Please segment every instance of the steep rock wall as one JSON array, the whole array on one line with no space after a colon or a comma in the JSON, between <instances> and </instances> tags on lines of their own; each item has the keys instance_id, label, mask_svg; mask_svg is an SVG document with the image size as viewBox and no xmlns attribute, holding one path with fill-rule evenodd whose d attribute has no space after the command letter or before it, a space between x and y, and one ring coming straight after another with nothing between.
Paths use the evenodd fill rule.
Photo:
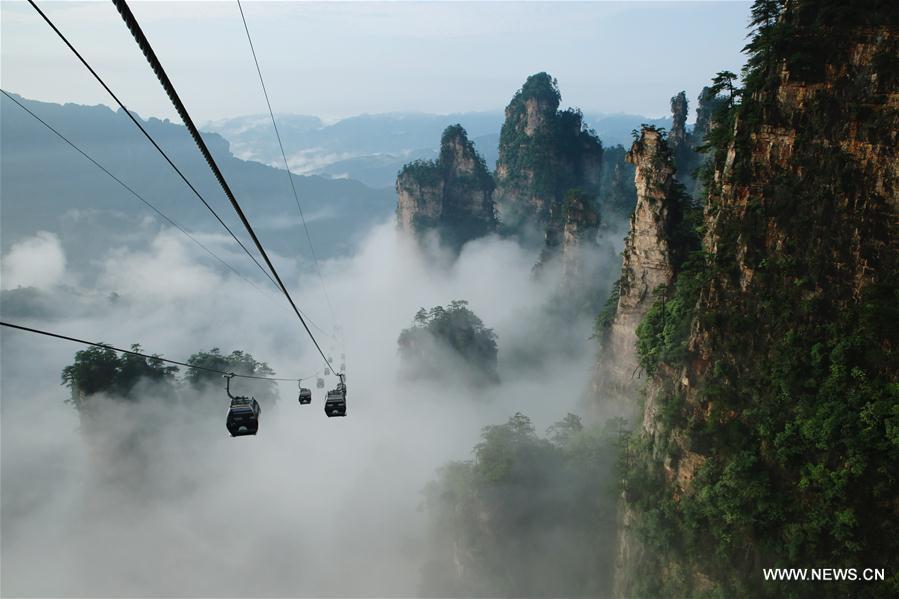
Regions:
<instances>
[{"instance_id":1,"label":"steep rock wall","mask_svg":"<svg viewBox=\"0 0 899 599\"><path fill-rule=\"evenodd\" d=\"M657 288L669 286L673 280L676 264L670 245L674 226L682 219L680 199L676 194L675 173L671 153L662 134L655 129L645 127L627 155L627 160L635 166L635 181L637 192L637 202L625 244L614 316L607 329L601 332L601 349L593 379L593 391L601 409L633 419L637 410L640 382L638 378L639 363L636 351L636 328L654 300L654 292Z\"/></svg>"},{"instance_id":2,"label":"steep rock wall","mask_svg":"<svg viewBox=\"0 0 899 599\"><path fill-rule=\"evenodd\" d=\"M494 181L461 125L454 125L445 130L442 137L440 157L435 161L417 161L406 165L397 176L397 222L403 232L417 236L430 231L435 231L443 242L457 250L467 241L489 234L495 230L496 222L493 199Z\"/></svg>"},{"instance_id":3,"label":"steep rock wall","mask_svg":"<svg viewBox=\"0 0 899 599\"><path fill-rule=\"evenodd\" d=\"M871 1L845 6L826 1L800 0L783 3L756 2L746 89L716 98L727 106L713 124L713 175L703 217L703 265L675 280L678 287L698 290L677 297L689 307L662 324L668 327L687 325L681 353L663 358L646 388L641 429L632 440L615 595L775 595L786 590L760 578L762 566L798 567L823 560L849 568L897 554L896 478L882 478L899 457L891 419L889 390L897 385L896 322L899 210L897 161L899 36L895 8ZM836 595L855 594L857 587L835 585L827 589ZM796 584L788 590L804 596L821 590ZM887 593L899 588L896 578L880 590Z\"/></svg>"},{"instance_id":4,"label":"steep rock wall","mask_svg":"<svg viewBox=\"0 0 899 599\"><path fill-rule=\"evenodd\" d=\"M505 109L505 121L502 128L496 173L497 187L495 196L499 217L504 227L511 233L520 235L529 230L542 234L551 219L551 209L561 206L569 190L578 189L595 198L598 192L601 172L602 147L597 137L584 128L580 111L574 110L558 111L561 97L556 82L546 72L530 76Z\"/></svg>"}]
</instances>

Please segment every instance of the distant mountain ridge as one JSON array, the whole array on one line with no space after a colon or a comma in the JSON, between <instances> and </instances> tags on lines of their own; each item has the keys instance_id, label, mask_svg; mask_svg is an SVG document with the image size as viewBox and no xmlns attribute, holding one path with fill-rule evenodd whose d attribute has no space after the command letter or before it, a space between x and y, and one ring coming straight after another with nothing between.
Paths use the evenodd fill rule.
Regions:
<instances>
[{"instance_id":1,"label":"distant mountain ridge","mask_svg":"<svg viewBox=\"0 0 899 599\"><path fill-rule=\"evenodd\" d=\"M119 237L128 237L151 211L4 95L0 123L3 141L0 156L3 177L0 182L2 250L42 229L59 235L73 263L85 264L107 250ZM103 106L62 105L15 98L63 134L161 210L190 230L220 234L225 232L160 155L122 113ZM309 251L285 170L234 157L225 138L215 133L204 133L207 144L266 246L281 255L309 257ZM319 258L347 253L370 226L391 216L395 199L391 190L376 190L356 181L294 175L294 180ZM152 118L141 122L232 229L241 234L243 229L183 125Z\"/></svg>"},{"instance_id":2,"label":"distant mountain ridge","mask_svg":"<svg viewBox=\"0 0 899 599\"><path fill-rule=\"evenodd\" d=\"M440 148L435 144L446 127L455 124L462 125L491 170L495 168L498 152L499 133L504 116L501 110L491 112L471 112L442 115L422 113L398 113L366 114L345 118L329 125L317 116L288 114L276 116L292 171L297 173L356 179L372 187L392 187L398 171L407 163L419 159L436 159ZM250 115L209 122L203 128L217 133L229 141L236 157L279 166L283 161L275 139L269 117L261 115ZM632 140L631 132L644 123L662 127L670 127L671 117L652 118L639 115L594 113L584 115L585 124L595 130L606 147L617 145L628 146Z\"/></svg>"}]
</instances>

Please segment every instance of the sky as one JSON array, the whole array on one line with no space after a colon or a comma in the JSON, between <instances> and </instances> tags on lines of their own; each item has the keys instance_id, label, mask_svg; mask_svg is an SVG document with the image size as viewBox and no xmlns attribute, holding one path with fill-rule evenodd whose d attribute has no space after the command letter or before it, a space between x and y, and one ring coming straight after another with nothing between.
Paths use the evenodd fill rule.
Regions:
<instances>
[{"instance_id":1,"label":"sky","mask_svg":"<svg viewBox=\"0 0 899 599\"><path fill-rule=\"evenodd\" d=\"M725 68L737 72L744 61L740 51L745 42L749 2L266 2L244 1L244 9L275 112L312 115L332 120L358 114L408 111L436 113L501 110L529 74L545 70L558 79L564 103L592 112L641 114L654 117L669 114L668 98L682 89L693 99L714 73ZM196 122L266 112L265 104L236 2L156 2L132 2L131 7ZM3 0L0 4L2 58L0 62L0 82L5 90L43 101L112 105L112 101L27 2ZM39 2L41 7L129 107L144 116L177 119L175 112L110 2Z\"/></svg>"}]
</instances>

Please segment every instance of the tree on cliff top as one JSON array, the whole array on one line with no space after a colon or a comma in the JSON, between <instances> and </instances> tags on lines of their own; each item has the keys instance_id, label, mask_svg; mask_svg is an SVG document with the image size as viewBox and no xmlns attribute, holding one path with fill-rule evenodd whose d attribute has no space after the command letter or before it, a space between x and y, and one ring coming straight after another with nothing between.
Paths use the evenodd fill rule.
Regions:
<instances>
[{"instance_id":1,"label":"tree on cliff top","mask_svg":"<svg viewBox=\"0 0 899 599\"><path fill-rule=\"evenodd\" d=\"M169 391L173 391L174 374L179 369L174 366L167 366L155 355L147 358L126 354L119 356L118 352L108 347L92 347L76 352L74 362L64 368L61 374L62 383L79 392L83 393L85 397L99 393L105 393L129 400L137 399L134 392L141 379L165 384ZM141 352L141 346L133 343L131 351ZM74 404L77 409L81 409L82 405L75 399Z\"/></svg>"},{"instance_id":2,"label":"tree on cliff top","mask_svg":"<svg viewBox=\"0 0 899 599\"><path fill-rule=\"evenodd\" d=\"M497 364L497 337L492 329L485 327L481 319L467 307L468 301L455 300L446 306L437 306L427 310L421 308L415 316L411 327L403 330L398 339L399 351L406 375L411 378L460 379L471 384L498 383Z\"/></svg>"}]
</instances>

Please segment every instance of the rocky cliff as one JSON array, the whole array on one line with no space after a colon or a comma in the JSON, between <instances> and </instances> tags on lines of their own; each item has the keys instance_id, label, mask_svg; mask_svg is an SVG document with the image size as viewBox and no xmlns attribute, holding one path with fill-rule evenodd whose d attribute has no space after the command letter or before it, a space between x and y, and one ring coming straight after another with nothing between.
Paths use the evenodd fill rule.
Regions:
<instances>
[{"instance_id":1,"label":"rocky cliff","mask_svg":"<svg viewBox=\"0 0 899 599\"><path fill-rule=\"evenodd\" d=\"M640 386L639 365L636 349L636 331L638 325L655 300L655 290L668 288L673 280L679 257L672 249L671 242L676 238L676 230L683 217L683 198L676 182L672 154L661 132L652 127L644 127L627 155L627 161L635 166L637 201L626 240L617 292L610 300L614 303L601 318L605 320L600 326L601 351L593 379L593 390L603 413L634 418Z\"/></svg>"},{"instance_id":2,"label":"rocky cliff","mask_svg":"<svg viewBox=\"0 0 899 599\"><path fill-rule=\"evenodd\" d=\"M574 309L593 309L598 282L596 271L599 259L596 239L600 218L593 198L580 190L576 189L568 192L563 203L551 206L545 234L545 244L535 272L539 274L549 261L558 257L561 267L561 295L567 298L566 302Z\"/></svg>"},{"instance_id":3,"label":"rocky cliff","mask_svg":"<svg viewBox=\"0 0 899 599\"><path fill-rule=\"evenodd\" d=\"M583 125L581 112L573 109L559 111L561 97L556 81L544 72L530 76L505 109L505 121L502 128L496 172L497 188L495 196L499 217L504 227L511 233L521 235L529 229L541 235L550 221L551 208L562 204L569 190L578 189L594 198L599 190L602 147L598 138Z\"/></svg>"},{"instance_id":4,"label":"rocky cliff","mask_svg":"<svg viewBox=\"0 0 899 599\"><path fill-rule=\"evenodd\" d=\"M457 250L466 242L494 231L496 227L496 221L492 196L494 187L493 179L461 125L454 125L447 128L442 135L440 157L435 161L417 161L406 165L399 173L396 184L397 198L397 219L400 229L408 234L419 235L433 230L444 243Z\"/></svg>"},{"instance_id":5,"label":"rocky cliff","mask_svg":"<svg viewBox=\"0 0 899 599\"><path fill-rule=\"evenodd\" d=\"M737 88L727 72L716 77L716 93L723 109L714 117L709 137L712 174L701 228L703 252L694 254L675 277L668 294L656 300L637 329L638 359L650 378L642 404L643 424L629 445L617 595L765 595L882 595L899 592L899 480L894 473L899 457L897 398L899 327L899 252L896 241L899 218L897 135L899 128L899 34L895 7L887 3L798 0L784 2L755 1L744 89ZM877 587L842 582L821 586L764 582L761 571L765 567L803 567L824 563L843 568L885 567L889 579Z\"/></svg>"}]
</instances>

